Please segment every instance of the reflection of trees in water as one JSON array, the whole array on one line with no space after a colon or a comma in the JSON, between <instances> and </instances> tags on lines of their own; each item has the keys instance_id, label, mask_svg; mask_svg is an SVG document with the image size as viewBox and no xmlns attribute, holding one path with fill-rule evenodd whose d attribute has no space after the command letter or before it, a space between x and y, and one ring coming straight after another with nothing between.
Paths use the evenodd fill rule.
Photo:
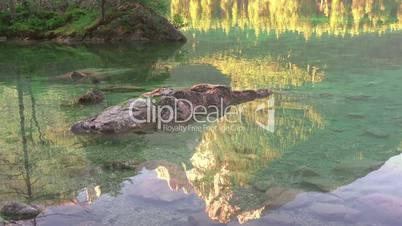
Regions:
<instances>
[{"instance_id":1,"label":"reflection of trees in water","mask_svg":"<svg viewBox=\"0 0 402 226\"><path fill-rule=\"evenodd\" d=\"M19 109L20 125L21 139L23 155L23 163L24 167L23 167L25 172L23 176L26 186L26 193L28 200L32 200L32 194L31 173L31 168L29 160L29 155L28 150L26 133L25 124L24 105L23 98L23 91L22 91L20 75L18 73L17 79L17 83L18 103Z\"/></svg>"},{"instance_id":2,"label":"reflection of trees in water","mask_svg":"<svg viewBox=\"0 0 402 226\"><path fill-rule=\"evenodd\" d=\"M341 0L301 0L278 1L274 0L173 0L171 3L171 15L183 15L189 22L189 28L201 31L208 31L216 29L222 29L228 34L234 27L238 27L243 30L253 29L256 35L273 31L279 36L282 32L289 31L303 33L305 38L308 39L314 34L319 36L325 33L336 35L356 35L367 32L383 33L387 30L401 30L402 3L398 0L355 0L351 1Z\"/></svg>"},{"instance_id":3,"label":"reflection of trees in water","mask_svg":"<svg viewBox=\"0 0 402 226\"><path fill-rule=\"evenodd\" d=\"M324 72L320 69L314 66L308 65L304 68L292 63L288 57L279 56L276 58L269 56L250 58L240 57L242 56L234 57L230 51L215 54L211 56L206 56L190 60L194 63L208 64L212 65L231 79L231 86L236 89L255 89L269 86L273 88L298 87L306 83L316 83L321 82L324 78Z\"/></svg>"},{"instance_id":4,"label":"reflection of trees in water","mask_svg":"<svg viewBox=\"0 0 402 226\"><path fill-rule=\"evenodd\" d=\"M161 61L167 61L176 57L180 57L179 49L182 45L144 44L119 44L103 46L102 47L89 45L68 46L53 44L19 45L6 43L2 45L2 51L0 54L0 65L2 69L0 80L12 81L16 74L14 66L17 61L19 68L29 68L31 72L31 76L36 79L46 77L51 78L71 71L87 69L92 69L102 75L105 75L105 79L110 83L123 83L127 86L127 82L147 85L153 82L160 83L170 76L165 68L156 68Z\"/></svg>"},{"instance_id":5,"label":"reflection of trees in water","mask_svg":"<svg viewBox=\"0 0 402 226\"><path fill-rule=\"evenodd\" d=\"M128 81L141 81L145 83L160 84L165 78L170 76L168 71L160 62L175 56L180 46L138 45L125 45L107 46L102 48L89 46L66 46L46 44L39 44L32 46L4 44L0 55L1 77L4 82L0 88L1 95L0 114L3 121L0 132L1 138L0 143L3 150L0 154L0 176L2 183L0 187L0 200L21 199L26 198L30 201L52 204L74 199L82 188L92 191L93 185L100 185L96 193L107 192L114 194L120 192L121 184L126 178L136 173L132 171L108 171L101 168L103 162L123 158L138 159L143 139L108 139L109 143L101 139L95 139L91 142L84 139L78 139L70 134L69 129L72 121L86 114L93 114L91 108L83 109L61 106L61 100L70 98L82 89L87 89L89 84L48 83L47 78L61 74L66 71L88 68L110 67L107 83L117 84ZM128 73L120 73L122 67L131 69ZM16 89L14 89L14 78L18 78L16 82ZM20 116L19 120L15 117L17 112Z\"/></svg>"},{"instance_id":6,"label":"reflection of trees in water","mask_svg":"<svg viewBox=\"0 0 402 226\"><path fill-rule=\"evenodd\" d=\"M24 79L23 76L18 76L16 90L4 88L7 92L3 90L2 97L9 101L2 101L1 113L5 120L1 132L3 138L1 142L3 151L0 155L0 178L2 182L0 186L0 200L18 200L46 204L70 204L75 205L84 199L89 203L98 197L102 192L117 195L121 190L122 182L136 173L128 170L118 171L106 170L102 169L102 164L107 161L119 159L137 159L142 141L141 137L120 144L121 139L116 141L100 139L88 141L83 140L79 141L68 132L69 124L64 120L66 116L57 108L47 109L40 109L37 116L36 106L26 107L37 103L32 101L32 94L29 79ZM18 122L13 113L10 109L18 110ZM38 123L26 123L36 119Z\"/></svg>"},{"instance_id":7,"label":"reflection of trees in water","mask_svg":"<svg viewBox=\"0 0 402 226\"><path fill-rule=\"evenodd\" d=\"M66 147L72 146L72 139L64 140L51 140L53 136L49 136L50 140L44 138L47 135L52 134L50 131L41 129L39 122L38 115L37 115L35 98L31 88L30 78L26 79L23 75L18 72L16 84L16 90L9 89L4 87L2 97L8 100L3 102L2 111L3 124L2 128L3 146L4 150L1 155L2 187L0 192L1 200L14 198L19 199L23 198L29 201L36 201L60 199L64 197L68 197L71 190L78 184L71 181L71 170L80 170L84 168L86 164L79 152ZM46 115L46 119L50 121L58 121L54 125L60 126L61 118L55 119L52 110ZM13 112L9 109L15 110L16 102L18 111L19 120L17 122ZM55 141L55 147L51 147L49 144ZM61 178L62 175L70 175ZM60 147L64 144L64 148ZM25 107L30 105L30 108Z\"/></svg>"}]
</instances>

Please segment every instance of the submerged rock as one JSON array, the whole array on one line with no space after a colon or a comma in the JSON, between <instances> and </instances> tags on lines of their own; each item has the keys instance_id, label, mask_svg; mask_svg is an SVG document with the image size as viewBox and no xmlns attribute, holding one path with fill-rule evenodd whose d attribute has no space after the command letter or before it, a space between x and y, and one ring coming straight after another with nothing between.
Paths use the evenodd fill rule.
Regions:
<instances>
[{"instance_id":1,"label":"submerged rock","mask_svg":"<svg viewBox=\"0 0 402 226\"><path fill-rule=\"evenodd\" d=\"M302 188L300 189L307 190L321 192L328 192L336 187L335 182L332 180L327 178L315 177L307 177L309 178L304 178L302 181L295 184L296 186Z\"/></svg>"},{"instance_id":2,"label":"submerged rock","mask_svg":"<svg viewBox=\"0 0 402 226\"><path fill-rule=\"evenodd\" d=\"M346 99L354 101L362 101L367 100L371 97L367 95L353 95L355 96L350 96L346 97Z\"/></svg>"},{"instance_id":3,"label":"submerged rock","mask_svg":"<svg viewBox=\"0 0 402 226\"><path fill-rule=\"evenodd\" d=\"M275 185L274 184L272 181L263 180L260 180L256 181L253 185L253 186L257 191L264 192L269 188Z\"/></svg>"},{"instance_id":4,"label":"submerged rock","mask_svg":"<svg viewBox=\"0 0 402 226\"><path fill-rule=\"evenodd\" d=\"M331 93L321 93L318 95L322 98L329 98L335 96Z\"/></svg>"},{"instance_id":5,"label":"submerged rock","mask_svg":"<svg viewBox=\"0 0 402 226\"><path fill-rule=\"evenodd\" d=\"M5 205L4 205L0 211L1 215L6 219L13 220L23 220L32 219L36 217L41 213L41 209L37 206L33 205L25 204L17 202L11 202Z\"/></svg>"},{"instance_id":6,"label":"submerged rock","mask_svg":"<svg viewBox=\"0 0 402 226\"><path fill-rule=\"evenodd\" d=\"M358 176L357 177L366 175L367 173L378 169L382 166L384 162L367 159L363 159L361 160L349 160L341 162L334 166L333 170L331 171L335 174L343 175Z\"/></svg>"},{"instance_id":7,"label":"submerged rock","mask_svg":"<svg viewBox=\"0 0 402 226\"><path fill-rule=\"evenodd\" d=\"M139 162L135 160L115 160L111 161L108 161L103 163L103 168L111 170L137 170L137 166L139 165Z\"/></svg>"},{"instance_id":8,"label":"submerged rock","mask_svg":"<svg viewBox=\"0 0 402 226\"><path fill-rule=\"evenodd\" d=\"M363 135L364 135L376 138L385 138L389 137L389 133L388 135L385 131L380 130L382 129L376 128L371 128L369 129L365 129Z\"/></svg>"},{"instance_id":9,"label":"submerged rock","mask_svg":"<svg viewBox=\"0 0 402 226\"><path fill-rule=\"evenodd\" d=\"M302 191L300 190L288 188L278 187L271 187L265 192L266 196L266 200L264 204L269 208L277 208L291 201L295 200L295 199Z\"/></svg>"},{"instance_id":10,"label":"submerged rock","mask_svg":"<svg viewBox=\"0 0 402 226\"><path fill-rule=\"evenodd\" d=\"M84 95L78 98L77 103L81 105L97 104L101 102L105 99L105 96L103 92L95 90L96 91L90 91L88 92Z\"/></svg>"},{"instance_id":11,"label":"submerged rock","mask_svg":"<svg viewBox=\"0 0 402 226\"><path fill-rule=\"evenodd\" d=\"M362 119L366 117L364 114L358 113L348 113L348 115L350 118L357 119Z\"/></svg>"},{"instance_id":12,"label":"submerged rock","mask_svg":"<svg viewBox=\"0 0 402 226\"><path fill-rule=\"evenodd\" d=\"M129 132L145 132L149 131L162 130L161 124L169 124L173 125L191 123L194 116L200 112L195 109L209 109L215 110L217 115L222 117L222 108L241 103L251 101L258 98L263 98L271 95L272 91L266 89L238 91L234 91L229 87L220 85L200 84L187 89L179 90L175 90L167 88L160 88L142 95L153 99L149 99L139 98L131 99L120 105L109 107L99 114L77 123L70 128L72 132L78 134L96 133L101 134Z\"/></svg>"},{"instance_id":13,"label":"submerged rock","mask_svg":"<svg viewBox=\"0 0 402 226\"><path fill-rule=\"evenodd\" d=\"M95 72L91 71L71 71L73 72L68 72L64 74L57 76L54 78L55 80L66 81L78 82L89 81L93 83L98 83L103 79L102 76L101 76Z\"/></svg>"}]
</instances>

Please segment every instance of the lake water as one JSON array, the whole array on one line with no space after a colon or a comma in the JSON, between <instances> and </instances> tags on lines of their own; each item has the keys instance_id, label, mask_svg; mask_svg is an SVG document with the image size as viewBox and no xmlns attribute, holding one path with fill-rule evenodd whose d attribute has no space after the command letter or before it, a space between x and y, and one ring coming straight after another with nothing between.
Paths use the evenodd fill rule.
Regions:
<instances>
[{"instance_id":1,"label":"lake water","mask_svg":"<svg viewBox=\"0 0 402 226\"><path fill-rule=\"evenodd\" d=\"M402 4L400 0L338 1L210 0L172 0L170 15L180 15L187 26L183 29L189 40L185 45L165 44L60 45L49 43L0 43L0 202L19 200L44 206L45 210L36 220L21 223L28 225L236 225L387 225L402 225ZM271 97L242 104L241 122L232 123L222 120L201 124L191 124L187 131L107 136L75 136L68 130L73 123L100 112L105 108L159 87L185 88L198 83L226 84L238 89L272 88L275 94ZM73 105L74 99L92 89L105 89L106 99L101 104L84 107ZM59 76L74 70L92 71L98 78L73 81ZM109 164L121 160L135 162L137 170L110 169Z\"/></svg>"}]
</instances>

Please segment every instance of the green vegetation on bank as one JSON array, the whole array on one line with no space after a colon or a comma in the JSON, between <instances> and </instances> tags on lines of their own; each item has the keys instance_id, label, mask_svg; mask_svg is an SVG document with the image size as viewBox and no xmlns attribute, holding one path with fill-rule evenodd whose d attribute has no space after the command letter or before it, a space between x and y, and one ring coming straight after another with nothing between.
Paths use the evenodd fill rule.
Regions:
<instances>
[{"instance_id":1,"label":"green vegetation on bank","mask_svg":"<svg viewBox=\"0 0 402 226\"><path fill-rule=\"evenodd\" d=\"M168 9L168 0L103 0L93 1L85 0L78 3L71 1L67 1L51 0L40 4L32 0L10 0L8 4L0 3L0 36L23 38L28 37L36 39L58 36L67 36L75 34L82 35L88 30L92 28L109 16L117 14L118 8L128 3L137 2L153 10L162 15L167 13Z\"/></svg>"}]
</instances>

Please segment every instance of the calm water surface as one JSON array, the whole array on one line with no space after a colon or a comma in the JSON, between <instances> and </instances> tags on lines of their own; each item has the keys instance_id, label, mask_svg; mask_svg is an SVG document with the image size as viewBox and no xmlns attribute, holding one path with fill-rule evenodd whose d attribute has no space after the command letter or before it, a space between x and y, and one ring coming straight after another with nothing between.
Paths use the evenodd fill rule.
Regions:
<instances>
[{"instance_id":1,"label":"calm water surface","mask_svg":"<svg viewBox=\"0 0 402 226\"><path fill-rule=\"evenodd\" d=\"M188 26L184 30L189 40L185 45L154 44L75 45L0 43L0 202L16 199L42 205L46 208L36 220L22 223L29 225L251 225L402 225L402 31L402 5L399 0L377 1L229 1L206 1L172 0L171 15L181 14ZM234 124L221 120L207 124L192 124L193 130L184 132L122 135L116 136L75 136L68 131L72 123L98 113L108 106L114 105L161 86L184 88L198 83L226 84L236 89L272 88L275 92L274 97L242 104L242 121ZM98 105L82 107L73 105L73 99L94 88L106 89L106 100ZM96 73L96 81L85 79L74 81L59 76L75 69ZM137 170L108 169L110 161L129 160L137 163Z\"/></svg>"}]
</instances>

